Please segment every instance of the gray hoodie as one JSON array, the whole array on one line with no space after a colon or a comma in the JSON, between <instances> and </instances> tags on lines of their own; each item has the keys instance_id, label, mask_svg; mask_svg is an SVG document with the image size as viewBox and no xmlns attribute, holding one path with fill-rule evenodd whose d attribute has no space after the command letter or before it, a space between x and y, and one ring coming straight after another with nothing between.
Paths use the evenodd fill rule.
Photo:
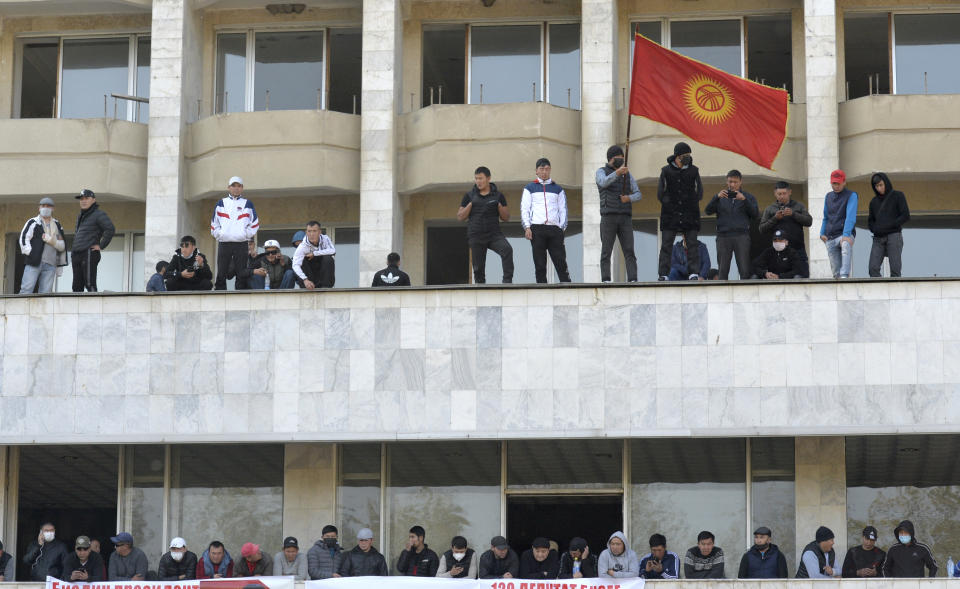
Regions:
<instances>
[{"instance_id":1,"label":"gray hoodie","mask_svg":"<svg viewBox=\"0 0 960 589\"><path fill-rule=\"evenodd\" d=\"M639 565L637 556L635 552L629 548L629 544L625 536L620 530L611 535L607 545L607 549L600 554L598 562L598 566L600 577L631 578L638 577L639 573ZM624 552L615 557L610 548L610 540L618 538L624 543ZM608 572L611 568L614 572L612 575Z\"/></svg>"}]
</instances>

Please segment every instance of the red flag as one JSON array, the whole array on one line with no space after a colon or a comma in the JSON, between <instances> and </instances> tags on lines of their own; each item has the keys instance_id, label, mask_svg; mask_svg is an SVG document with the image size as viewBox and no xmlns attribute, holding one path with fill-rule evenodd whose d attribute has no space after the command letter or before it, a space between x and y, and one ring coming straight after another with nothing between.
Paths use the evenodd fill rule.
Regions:
<instances>
[{"instance_id":1,"label":"red flag","mask_svg":"<svg viewBox=\"0 0 960 589\"><path fill-rule=\"evenodd\" d=\"M788 94L785 90L772 88L727 73L663 47L636 33L630 104L630 114L645 117L672 127L698 142L741 154L758 164L770 170L785 138L788 113Z\"/></svg>"}]
</instances>

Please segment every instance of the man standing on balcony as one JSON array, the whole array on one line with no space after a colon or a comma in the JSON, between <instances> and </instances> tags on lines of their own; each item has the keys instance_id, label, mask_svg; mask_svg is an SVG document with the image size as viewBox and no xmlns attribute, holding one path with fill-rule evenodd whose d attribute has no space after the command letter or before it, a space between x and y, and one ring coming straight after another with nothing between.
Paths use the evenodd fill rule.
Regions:
<instances>
[{"instance_id":1,"label":"man standing on balcony","mask_svg":"<svg viewBox=\"0 0 960 589\"><path fill-rule=\"evenodd\" d=\"M85 288L89 292L97 292L97 267L101 258L101 251L108 246L115 232L115 227L105 212L99 209L94 192L88 189L84 189L75 198L79 200L81 210L78 216L71 254L72 260L73 277L72 288L73 292L83 292Z\"/></svg>"},{"instance_id":2,"label":"man standing on balcony","mask_svg":"<svg viewBox=\"0 0 960 589\"><path fill-rule=\"evenodd\" d=\"M607 150L607 164L596 171L596 179L600 200L600 215L601 252L600 265L602 282L611 282L610 260L615 239L619 239L624 258L628 282L637 282L637 266L634 245L632 221L632 203L641 200L641 193L634 178L625 164L624 152L620 146L614 145Z\"/></svg>"},{"instance_id":3,"label":"man standing on balcony","mask_svg":"<svg viewBox=\"0 0 960 589\"><path fill-rule=\"evenodd\" d=\"M661 204L660 224L661 234L661 244L658 263L658 280L663 281L667 280L670 273L672 248L677 234L682 233L687 243L696 243L700 227L700 215L699 204L703 196L703 187L698 168L693 163L690 146L685 141L675 144L673 156L667 158L667 165L662 168L658 184L657 197ZM687 256L689 280L699 280L700 264L698 248L691 248Z\"/></svg>"},{"instance_id":4,"label":"man standing on balcony","mask_svg":"<svg viewBox=\"0 0 960 589\"><path fill-rule=\"evenodd\" d=\"M239 290L247 286L241 283L240 274L244 273L247 263L247 242L254 238L259 227L259 220L252 202L243 197L243 179L235 175L228 182L228 197L218 200L211 221L211 234L218 243L217 262L217 273L214 290L226 290L226 280L237 277L235 289Z\"/></svg>"},{"instance_id":5,"label":"man standing on balcony","mask_svg":"<svg viewBox=\"0 0 960 589\"><path fill-rule=\"evenodd\" d=\"M759 226L760 233L767 235L773 235L777 230L782 231L791 245L803 259L807 260L804 235L804 228L812 226L812 217L803 204L792 199L792 189L789 183L781 181L776 183L774 191L775 201L764 210Z\"/></svg>"},{"instance_id":6,"label":"man standing on balcony","mask_svg":"<svg viewBox=\"0 0 960 589\"><path fill-rule=\"evenodd\" d=\"M742 190L742 173L735 169L729 171L726 177L727 186L713 197L704 210L705 215L717 215L717 238L716 242L720 279L727 280L729 275L731 260L735 255L740 280L749 279L752 273L751 262L751 243L750 236L751 224L760 216L756 198L751 194Z\"/></svg>"},{"instance_id":7,"label":"man standing on balcony","mask_svg":"<svg viewBox=\"0 0 960 589\"><path fill-rule=\"evenodd\" d=\"M851 271L856 218L858 203L858 194L846 188L846 177L844 171L838 169L831 173L830 179L832 191L827 193L824 205L820 239L825 243L833 277L842 279L849 278Z\"/></svg>"},{"instance_id":8,"label":"man standing on balcony","mask_svg":"<svg viewBox=\"0 0 960 589\"><path fill-rule=\"evenodd\" d=\"M52 292L55 279L62 271L60 267L67 265L64 230L58 220L53 218L54 202L48 196L39 202L39 215L27 221L20 234L19 245L25 259L20 294L32 294L39 281L37 292L41 294Z\"/></svg>"},{"instance_id":9,"label":"man standing on balcony","mask_svg":"<svg viewBox=\"0 0 960 589\"><path fill-rule=\"evenodd\" d=\"M550 161L545 157L537 160L535 167L537 178L524 188L521 203L521 218L526 238L532 242L532 251L537 283L546 283L546 259L548 250L560 282L570 282L564 243L564 234L568 221L568 215L565 191L550 178L551 170Z\"/></svg>"},{"instance_id":10,"label":"man standing on balcony","mask_svg":"<svg viewBox=\"0 0 960 589\"><path fill-rule=\"evenodd\" d=\"M868 226L873 235L873 241L869 261L869 277L881 277L880 269L884 256L889 259L890 277L900 277L902 265L901 255L903 247L902 226L911 218L904 194L894 189L889 177L885 173L879 172L870 177L875 196L869 204Z\"/></svg>"},{"instance_id":11,"label":"man standing on balcony","mask_svg":"<svg viewBox=\"0 0 960 589\"><path fill-rule=\"evenodd\" d=\"M457 220L468 222L468 241L471 253L475 284L485 284L485 268L487 249L492 250L500 256L503 270L502 283L512 283L514 268L512 248L500 229L500 223L509 221L510 216L505 196L497 189L496 184L490 182L491 172L486 166L480 166L475 171L473 188L463 196L457 214Z\"/></svg>"}]
</instances>

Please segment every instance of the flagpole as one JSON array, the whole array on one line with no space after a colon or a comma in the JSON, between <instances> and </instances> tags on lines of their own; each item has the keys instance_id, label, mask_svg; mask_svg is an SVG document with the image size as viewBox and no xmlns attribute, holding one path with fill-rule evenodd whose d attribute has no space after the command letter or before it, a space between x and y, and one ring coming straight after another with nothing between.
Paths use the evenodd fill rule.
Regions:
<instances>
[{"instance_id":1,"label":"flagpole","mask_svg":"<svg viewBox=\"0 0 960 589\"><path fill-rule=\"evenodd\" d=\"M624 166L628 166L628 158L629 154L632 117L630 110L630 104L629 99L624 106L626 107L628 120L627 124L625 150L624 151ZM630 194L628 191L628 186L627 177L625 174L622 178L622 185L621 194ZM631 95L632 89L633 71L635 64L631 64L631 72L630 81L628 87L628 99ZM636 35L639 31L639 23L635 30L635 34L633 42L636 46ZM636 51L635 46L634 48L634 54ZM634 60L637 58L634 55Z\"/></svg>"}]
</instances>

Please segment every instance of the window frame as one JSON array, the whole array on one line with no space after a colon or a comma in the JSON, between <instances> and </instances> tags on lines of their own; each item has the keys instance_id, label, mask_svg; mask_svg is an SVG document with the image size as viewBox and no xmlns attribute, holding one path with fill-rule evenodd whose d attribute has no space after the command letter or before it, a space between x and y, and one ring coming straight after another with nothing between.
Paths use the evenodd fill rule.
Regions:
<instances>
[{"instance_id":1,"label":"window frame","mask_svg":"<svg viewBox=\"0 0 960 589\"><path fill-rule=\"evenodd\" d=\"M922 15L933 16L949 14L952 15L960 15L960 9L947 7L945 5L942 10L938 8L934 10L890 10L886 11L888 18L888 34L890 42L890 46L888 58L888 66L890 70L890 90L892 95L899 95L899 91L897 81L897 62L896 17L902 15ZM929 92L917 93L924 96ZM958 44L960 44L960 38L958 38Z\"/></svg>"},{"instance_id":2,"label":"window frame","mask_svg":"<svg viewBox=\"0 0 960 589\"><path fill-rule=\"evenodd\" d=\"M634 25L641 23L651 23L656 22L660 24L661 46L673 51L671 23L678 22L739 21L740 53L740 72L734 75L747 79L744 74L747 72L746 21L752 14L743 14L741 15L719 15L711 16L705 15L676 17L638 18L628 18L629 26L628 34L629 54L628 70L632 69L634 51L633 38ZM770 12L769 15L782 14L791 14L787 12ZM766 12L761 15L768 15Z\"/></svg>"}]
</instances>

